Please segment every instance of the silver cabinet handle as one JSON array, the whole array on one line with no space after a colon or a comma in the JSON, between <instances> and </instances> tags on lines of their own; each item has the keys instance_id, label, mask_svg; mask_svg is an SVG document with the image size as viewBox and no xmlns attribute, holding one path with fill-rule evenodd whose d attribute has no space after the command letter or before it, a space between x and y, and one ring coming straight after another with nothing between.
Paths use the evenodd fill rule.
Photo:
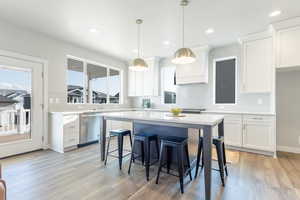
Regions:
<instances>
[{"instance_id":1,"label":"silver cabinet handle","mask_svg":"<svg viewBox=\"0 0 300 200\"><path fill-rule=\"evenodd\" d=\"M258 120L263 120L263 118L261 117L255 117L251 119Z\"/></svg>"}]
</instances>

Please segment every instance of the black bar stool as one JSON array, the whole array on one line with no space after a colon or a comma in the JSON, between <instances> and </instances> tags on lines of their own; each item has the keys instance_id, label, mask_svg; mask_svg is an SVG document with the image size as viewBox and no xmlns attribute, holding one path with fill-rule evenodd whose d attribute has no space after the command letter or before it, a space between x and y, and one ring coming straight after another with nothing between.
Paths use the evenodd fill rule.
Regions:
<instances>
[{"instance_id":1,"label":"black bar stool","mask_svg":"<svg viewBox=\"0 0 300 200\"><path fill-rule=\"evenodd\" d=\"M111 130L110 132L110 136L109 136L107 148L105 160L105 164L106 166L108 156L114 157L119 159L119 165L120 171L122 168L122 159L125 157L130 155L130 153L123 155L123 144L124 136L129 136L131 148L132 148L132 144L131 131L129 130L124 129L120 129L118 130ZM111 151L109 151L110 144L112 136L113 137L118 137L118 148ZM118 156L115 156L110 153L116 152L114 151L118 151ZM131 152L128 150L124 150L129 152Z\"/></svg>"},{"instance_id":2,"label":"black bar stool","mask_svg":"<svg viewBox=\"0 0 300 200\"><path fill-rule=\"evenodd\" d=\"M129 175L130 173L132 162L134 162L136 158L140 158L142 159L142 163L143 165L145 161L146 175L147 181L149 181L149 170L150 166L157 162L159 158L159 150L158 139L157 135L152 134L148 133L138 133L134 135L134 140L132 149L130 162L128 172ZM151 163L150 164L151 158L151 151L150 149L152 140L154 143L155 141L157 155L157 159L155 162ZM134 151L136 147L137 142L140 142L141 148L140 152L142 152L138 155L136 155L136 153Z\"/></svg>"},{"instance_id":3,"label":"black bar stool","mask_svg":"<svg viewBox=\"0 0 300 200\"><path fill-rule=\"evenodd\" d=\"M228 176L227 166L225 148L224 138L223 136L221 137L214 137L213 140L213 144L215 145L217 153L219 169L217 170L218 172L219 170L222 183L223 186L225 186L224 177L224 168L225 170L226 176ZM195 179L197 176L200 165L200 159L201 155L203 152L203 137L199 136L199 141L198 148L196 166L196 168ZM202 157L202 161L201 170L203 167L203 154Z\"/></svg>"},{"instance_id":4,"label":"black bar stool","mask_svg":"<svg viewBox=\"0 0 300 200\"><path fill-rule=\"evenodd\" d=\"M184 193L183 182L184 177L188 174L189 174L190 178L191 181L192 179L191 170L189 156L187 138L169 136L171 137L166 137L160 138L161 140L161 146L159 158L159 166L156 180L156 184L158 184L160 173L162 171L162 167L166 164L163 163L163 158L164 150L168 150L167 155L168 157L170 155L169 151L175 150L177 154L178 173L179 175L181 193ZM168 174L170 174L169 172L170 162L169 158L167 158L167 169ZM186 155L187 165L186 167L184 164L184 154Z\"/></svg>"}]
</instances>

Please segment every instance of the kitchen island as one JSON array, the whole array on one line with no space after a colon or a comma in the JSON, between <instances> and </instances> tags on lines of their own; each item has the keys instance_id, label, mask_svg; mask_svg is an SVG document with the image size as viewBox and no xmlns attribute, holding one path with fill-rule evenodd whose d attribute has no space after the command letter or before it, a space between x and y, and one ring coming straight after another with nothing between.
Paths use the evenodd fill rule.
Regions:
<instances>
[{"instance_id":1,"label":"kitchen island","mask_svg":"<svg viewBox=\"0 0 300 200\"><path fill-rule=\"evenodd\" d=\"M182 128L189 129L187 128L203 129L203 152L204 162L205 200L211 200L211 173L212 151L211 147L212 143L212 129L216 126L220 127L218 129L219 136L224 136L224 123L223 125L224 115L192 114L186 114L182 117L176 117L170 116L170 113L161 112L145 111L130 111L126 112L101 113L100 148L100 152L102 162L105 158L106 134L106 120L111 120L128 121L133 123L133 135L135 130L135 124L141 124L150 125L158 127Z\"/></svg>"}]
</instances>

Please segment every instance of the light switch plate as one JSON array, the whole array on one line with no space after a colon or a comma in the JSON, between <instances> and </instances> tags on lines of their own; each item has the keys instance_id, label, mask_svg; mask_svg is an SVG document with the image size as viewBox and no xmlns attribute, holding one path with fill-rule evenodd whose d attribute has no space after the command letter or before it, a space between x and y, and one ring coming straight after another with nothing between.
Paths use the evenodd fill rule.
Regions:
<instances>
[{"instance_id":1,"label":"light switch plate","mask_svg":"<svg viewBox=\"0 0 300 200\"><path fill-rule=\"evenodd\" d=\"M263 104L263 100L260 98L257 99L257 104L259 104L259 105Z\"/></svg>"}]
</instances>

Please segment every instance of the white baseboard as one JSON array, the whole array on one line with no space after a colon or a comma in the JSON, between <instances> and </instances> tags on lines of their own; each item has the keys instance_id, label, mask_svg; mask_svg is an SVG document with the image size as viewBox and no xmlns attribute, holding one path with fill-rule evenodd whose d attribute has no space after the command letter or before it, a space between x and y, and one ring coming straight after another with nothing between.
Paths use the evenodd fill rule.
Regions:
<instances>
[{"instance_id":1,"label":"white baseboard","mask_svg":"<svg viewBox=\"0 0 300 200\"><path fill-rule=\"evenodd\" d=\"M264 151L260 150L250 149L242 147L238 147L234 146L226 145L226 148L229 149L236 150L244 152L247 152L259 154L270 156L274 156L272 157L276 158L276 152Z\"/></svg>"},{"instance_id":2,"label":"white baseboard","mask_svg":"<svg viewBox=\"0 0 300 200\"><path fill-rule=\"evenodd\" d=\"M283 146L277 146L277 151L281 151L285 152L296 153L300 154L300 148L295 147Z\"/></svg>"}]
</instances>

